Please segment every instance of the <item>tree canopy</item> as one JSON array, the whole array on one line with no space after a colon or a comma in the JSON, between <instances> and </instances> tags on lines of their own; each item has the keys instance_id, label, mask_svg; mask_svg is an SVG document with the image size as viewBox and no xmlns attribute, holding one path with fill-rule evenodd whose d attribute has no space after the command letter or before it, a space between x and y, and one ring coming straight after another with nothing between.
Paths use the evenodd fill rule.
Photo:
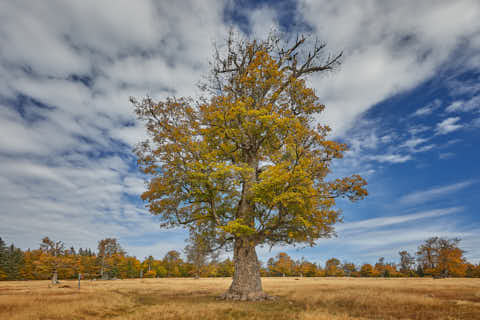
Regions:
<instances>
[{"instance_id":1,"label":"tree canopy","mask_svg":"<svg viewBox=\"0 0 480 320\"><path fill-rule=\"evenodd\" d=\"M227 42L229 46L224 57L217 53L213 70L212 90L217 93L208 99L170 98L156 103L149 98L134 102L139 119L145 120L151 139L140 144L136 150L142 170L152 176L147 190L142 196L152 213L161 216L165 226L175 227L181 225L209 229L219 243L231 242L237 236L248 236L258 244L266 242L275 243L313 242L317 239L332 234L332 224L338 221L339 212L335 207L335 197L343 196L355 201L367 195L366 182L359 175L331 181L324 180L330 170L331 160L342 157L346 145L327 139L329 128L324 125L316 125L315 116L324 109L312 89L308 88L304 79L310 73L330 69L339 61L337 57L320 66L312 63L324 45L315 47L300 66L295 52L306 40L301 37L289 50L277 48L279 39L268 39L263 41Z\"/></svg>"}]
</instances>

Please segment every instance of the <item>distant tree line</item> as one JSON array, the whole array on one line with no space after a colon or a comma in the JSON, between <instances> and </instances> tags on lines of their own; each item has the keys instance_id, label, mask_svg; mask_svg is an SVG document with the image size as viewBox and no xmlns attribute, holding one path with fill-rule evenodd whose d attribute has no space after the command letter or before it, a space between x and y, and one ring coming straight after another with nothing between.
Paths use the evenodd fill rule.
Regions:
<instances>
[{"instance_id":1,"label":"distant tree line","mask_svg":"<svg viewBox=\"0 0 480 320\"><path fill-rule=\"evenodd\" d=\"M374 265L367 263L359 265L346 261L342 262L336 258L332 258L326 261L324 266L309 262L305 260L295 261L289 257L286 253L280 253L274 258L268 260L266 269L264 274L267 276L321 276L332 277L339 276L362 277L425 277L425 276L437 278L452 277L480 277L480 264L472 264L463 257L464 251L457 246L461 240L457 238L451 239L445 239L437 237L431 237L419 246L415 254L412 254L404 250L399 252L399 263L393 262L386 262L384 258L380 257Z\"/></svg>"},{"instance_id":2,"label":"distant tree line","mask_svg":"<svg viewBox=\"0 0 480 320\"><path fill-rule=\"evenodd\" d=\"M156 259L152 256L145 257L142 261L133 256L129 256L114 237L98 241L97 251L81 248L77 250L73 247L67 248L62 241L54 241L45 236L38 249L23 251L12 244L8 245L0 238L0 280L51 280L54 284L60 279L76 279L80 275L85 279L113 279L171 277L232 277L234 269L233 261L228 258L222 261L203 244L191 238L185 249L186 260L182 260L181 253L175 250L170 251L161 259ZM332 277L344 276L358 277L480 277L480 264L469 263L464 257L464 251L458 247L460 239L448 239L433 237L421 244L415 254L404 251L399 251L399 262L388 262L382 257L373 265L367 263L360 265L334 258L328 260L322 265L304 260L295 260L283 252L269 259L261 268L261 276Z\"/></svg>"}]
</instances>

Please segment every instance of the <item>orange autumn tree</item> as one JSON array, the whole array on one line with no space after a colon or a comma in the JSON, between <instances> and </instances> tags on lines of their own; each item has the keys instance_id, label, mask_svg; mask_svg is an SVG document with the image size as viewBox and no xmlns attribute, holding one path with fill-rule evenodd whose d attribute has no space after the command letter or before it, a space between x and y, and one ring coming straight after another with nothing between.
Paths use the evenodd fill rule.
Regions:
<instances>
[{"instance_id":1,"label":"orange autumn tree","mask_svg":"<svg viewBox=\"0 0 480 320\"><path fill-rule=\"evenodd\" d=\"M284 252L280 252L275 258L272 265L271 266L271 272L277 275L280 275L284 277L287 276L291 276L295 267L294 262L288 254Z\"/></svg>"},{"instance_id":2,"label":"orange autumn tree","mask_svg":"<svg viewBox=\"0 0 480 320\"><path fill-rule=\"evenodd\" d=\"M51 281L54 285L59 283L58 276L60 269L64 268L69 267L69 265L65 258L65 244L61 241L56 241L52 240L48 237L44 237L40 245L40 249L42 252L41 259L37 261L39 269L41 269L45 272L51 274Z\"/></svg>"},{"instance_id":3,"label":"orange autumn tree","mask_svg":"<svg viewBox=\"0 0 480 320\"><path fill-rule=\"evenodd\" d=\"M267 298L262 289L259 265L255 248L260 245L290 244L301 243L313 245L317 239L331 236L334 232L333 225L339 221L339 211L335 206L335 198L345 197L353 201L367 196L366 181L358 175L328 181L332 159L341 158L346 145L327 139L329 127L316 123L317 117L324 107L305 80L310 74L332 70L339 62L341 55L322 59L324 45L316 42L310 46L304 36L289 44L284 44L278 37L270 36L265 40L253 40L239 39L231 32L223 49L216 49L212 65L211 76L203 86L207 96L197 99L171 97L163 101L155 101L148 97L141 100L132 99L138 118L144 121L151 139L141 143L135 148L141 170L150 177L147 191L142 195L151 213L160 217L164 227L186 226L193 232L198 232L211 243L211 248L233 248L235 270L232 285L223 297L227 299L257 300Z\"/></svg>"},{"instance_id":4,"label":"orange autumn tree","mask_svg":"<svg viewBox=\"0 0 480 320\"><path fill-rule=\"evenodd\" d=\"M457 246L462 239L457 238L449 239L437 237L433 237L426 240L423 244L418 247L417 255L417 259L424 273L428 275L443 277L454 276L465 276L467 267L465 259L463 256L464 251Z\"/></svg>"}]
</instances>

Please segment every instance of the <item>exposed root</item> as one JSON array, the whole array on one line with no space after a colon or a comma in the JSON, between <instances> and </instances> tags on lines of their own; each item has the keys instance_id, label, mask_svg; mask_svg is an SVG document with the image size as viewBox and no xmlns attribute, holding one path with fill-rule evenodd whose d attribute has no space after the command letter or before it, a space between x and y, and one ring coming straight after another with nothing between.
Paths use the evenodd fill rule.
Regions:
<instances>
[{"instance_id":1,"label":"exposed root","mask_svg":"<svg viewBox=\"0 0 480 320\"><path fill-rule=\"evenodd\" d=\"M268 295L264 292L254 292L246 294L242 294L228 291L218 297L217 296L217 300L239 301L272 301L277 300L277 297Z\"/></svg>"}]
</instances>

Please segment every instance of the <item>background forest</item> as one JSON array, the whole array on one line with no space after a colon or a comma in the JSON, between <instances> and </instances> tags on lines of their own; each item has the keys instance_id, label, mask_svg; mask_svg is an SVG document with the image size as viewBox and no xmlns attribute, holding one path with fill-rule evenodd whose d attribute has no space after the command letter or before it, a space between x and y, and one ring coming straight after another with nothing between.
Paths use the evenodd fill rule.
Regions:
<instances>
[{"instance_id":1,"label":"background forest","mask_svg":"<svg viewBox=\"0 0 480 320\"><path fill-rule=\"evenodd\" d=\"M99 240L97 250L68 247L61 241L53 241L45 236L38 249L29 249L24 251L12 244L8 245L0 238L0 280L38 280L77 279L80 273L83 279L113 279L171 277L232 277L234 269L233 261L229 258L222 260L203 251L197 246L190 244L185 249L185 255L175 250L169 251L161 260L149 255L142 260L128 254L114 237ZM460 239L447 239L435 237L422 242L414 254L404 251L399 252L399 259L395 262L386 261L382 256L374 265L366 263L361 265L333 258L328 259L324 265L303 259L294 261L287 253L281 252L261 265L261 276L332 277L436 277L480 277L480 264L469 263L463 256L464 252L459 246Z\"/></svg>"}]
</instances>

